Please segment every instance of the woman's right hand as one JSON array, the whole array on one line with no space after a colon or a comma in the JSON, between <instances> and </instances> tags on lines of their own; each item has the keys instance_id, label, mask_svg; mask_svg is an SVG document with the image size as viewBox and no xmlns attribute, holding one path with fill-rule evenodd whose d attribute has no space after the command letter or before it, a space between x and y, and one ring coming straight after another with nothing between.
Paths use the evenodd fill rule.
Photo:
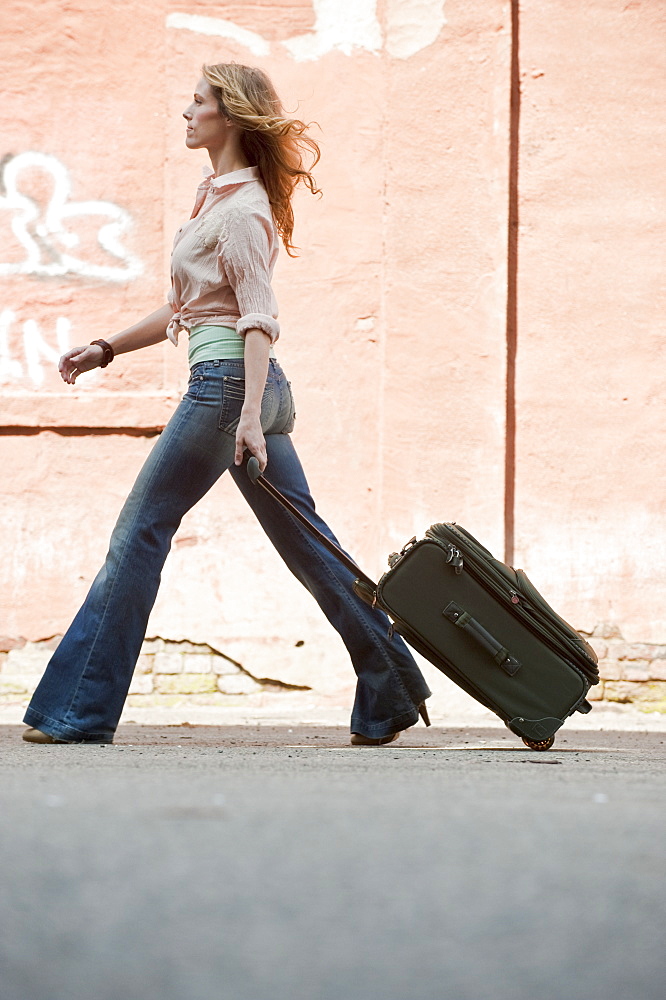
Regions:
<instances>
[{"instance_id":1,"label":"woman's right hand","mask_svg":"<svg viewBox=\"0 0 666 1000\"><path fill-rule=\"evenodd\" d=\"M104 354L103 348L98 345L89 345L69 349L60 359L58 367L61 377L66 383L73 385L80 374L100 366L103 360Z\"/></svg>"}]
</instances>

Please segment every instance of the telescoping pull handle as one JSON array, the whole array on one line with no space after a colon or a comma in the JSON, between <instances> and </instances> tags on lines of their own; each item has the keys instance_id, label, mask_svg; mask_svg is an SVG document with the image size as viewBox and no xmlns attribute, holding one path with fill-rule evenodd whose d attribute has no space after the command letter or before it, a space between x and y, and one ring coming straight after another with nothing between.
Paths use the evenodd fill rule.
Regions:
<instances>
[{"instance_id":1,"label":"telescoping pull handle","mask_svg":"<svg viewBox=\"0 0 666 1000\"><path fill-rule=\"evenodd\" d=\"M464 630L491 654L497 665L511 677L521 668L521 662L511 655L508 649L488 632L483 626L461 607L451 601L443 611L443 615L455 625Z\"/></svg>"},{"instance_id":2,"label":"telescoping pull handle","mask_svg":"<svg viewBox=\"0 0 666 1000\"><path fill-rule=\"evenodd\" d=\"M355 562L330 539L326 536L267 479L261 474L258 460L252 455L247 462L247 472L251 481L269 494L288 511L333 555L348 569L356 575L358 587L354 587L356 593L368 603L374 603L376 584L359 568Z\"/></svg>"},{"instance_id":3,"label":"telescoping pull handle","mask_svg":"<svg viewBox=\"0 0 666 1000\"><path fill-rule=\"evenodd\" d=\"M262 474L261 473L259 463L256 457L252 456L248 459L247 466L247 474L254 485Z\"/></svg>"}]
</instances>

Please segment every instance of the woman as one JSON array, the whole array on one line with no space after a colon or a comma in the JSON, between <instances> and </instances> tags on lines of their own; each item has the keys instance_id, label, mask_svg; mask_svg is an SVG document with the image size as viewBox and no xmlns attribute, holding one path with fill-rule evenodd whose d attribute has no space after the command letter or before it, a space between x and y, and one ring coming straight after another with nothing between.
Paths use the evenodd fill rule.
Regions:
<instances>
[{"instance_id":1,"label":"woman","mask_svg":"<svg viewBox=\"0 0 666 1000\"><path fill-rule=\"evenodd\" d=\"M25 715L28 742L111 742L118 723L172 539L184 514L206 493L227 469L290 570L311 592L344 641L359 679L350 725L353 745L383 745L426 715L423 703L430 693L410 653L398 636L388 641L385 615L366 606L352 591L353 577L283 509L250 483L242 463L245 450L255 456L268 478L328 536L335 538L318 515L290 436L295 418L291 390L273 352L279 332L277 307L270 283L281 237L288 254L293 252L291 196L298 181L317 193L313 176L304 166L303 153L309 151L317 162L320 152L302 122L286 118L271 82L261 70L233 64L205 65L192 102L184 113L188 149L207 149L213 167L199 187L191 219L176 233L172 258L172 286L168 303L137 324L105 340L69 350L59 362L62 379L72 385L81 373L107 365L115 356L188 333L191 374L188 390L149 456L118 518L105 562L86 599L50 661Z\"/></svg>"}]
</instances>

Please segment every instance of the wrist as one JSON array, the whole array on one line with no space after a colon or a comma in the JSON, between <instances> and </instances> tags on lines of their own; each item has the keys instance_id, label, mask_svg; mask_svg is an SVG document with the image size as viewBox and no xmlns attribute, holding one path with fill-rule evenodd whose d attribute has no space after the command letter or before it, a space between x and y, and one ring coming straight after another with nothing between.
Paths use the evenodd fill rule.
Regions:
<instances>
[{"instance_id":1,"label":"wrist","mask_svg":"<svg viewBox=\"0 0 666 1000\"><path fill-rule=\"evenodd\" d=\"M240 417L245 420L260 420L261 412L261 405L249 404L247 402L242 405Z\"/></svg>"},{"instance_id":2,"label":"wrist","mask_svg":"<svg viewBox=\"0 0 666 1000\"><path fill-rule=\"evenodd\" d=\"M90 346L97 346L101 348L102 352L102 359L100 367L105 368L113 360L115 351L112 346L102 339L98 339L91 342Z\"/></svg>"}]
</instances>

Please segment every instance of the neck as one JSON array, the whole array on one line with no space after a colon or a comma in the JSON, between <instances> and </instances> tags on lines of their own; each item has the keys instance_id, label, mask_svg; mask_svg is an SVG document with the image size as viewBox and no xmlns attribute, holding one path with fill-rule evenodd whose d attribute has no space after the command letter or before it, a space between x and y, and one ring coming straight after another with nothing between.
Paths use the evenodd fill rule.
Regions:
<instances>
[{"instance_id":1,"label":"neck","mask_svg":"<svg viewBox=\"0 0 666 1000\"><path fill-rule=\"evenodd\" d=\"M216 176L220 176L251 166L239 149L226 149L218 151L208 149L211 164Z\"/></svg>"}]
</instances>

